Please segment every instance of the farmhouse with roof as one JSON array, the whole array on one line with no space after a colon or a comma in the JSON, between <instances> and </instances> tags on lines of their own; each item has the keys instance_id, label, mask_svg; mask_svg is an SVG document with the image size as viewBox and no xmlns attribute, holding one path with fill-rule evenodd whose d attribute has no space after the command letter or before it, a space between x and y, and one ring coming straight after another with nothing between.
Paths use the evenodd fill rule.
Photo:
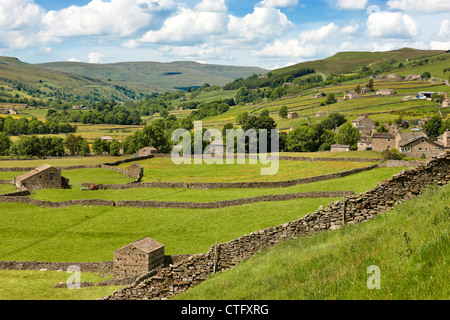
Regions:
<instances>
[{"instance_id":1,"label":"farmhouse with roof","mask_svg":"<svg viewBox=\"0 0 450 320\"><path fill-rule=\"evenodd\" d=\"M132 278L147 273L152 270L163 265L164 265L164 246L156 241L148 237L134 242L114 251L114 255L113 268L114 278L120 279L127 278Z\"/></svg>"},{"instance_id":2,"label":"farmhouse with roof","mask_svg":"<svg viewBox=\"0 0 450 320\"><path fill-rule=\"evenodd\" d=\"M295 112L289 112L288 115L288 119L298 119L298 114Z\"/></svg>"},{"instance_id":3,"label":"farmhouse with roof","mask_svg":"<svg viewBox=\"0 0 450 320\"><path fill-rule=\"evenodd\" d=\"M356 92L350 92L346 94L345 94L343 99L346 100L359 99L361 98L360 94L359 94Z\"/></svg>"},{"instance_id":4,"label":"farmhouse with roof","mask_svg":"<svg viewBox=\"0 0 450 320\"><path fill-rule=\"evenodd\" d=\"M445 151L444 147L432 141L426 137L415 137L415 138L405 141L399 143L399 150L404 154L408 156L413 157L419 158L424 154L427 158L439 155L440 154Z\"/></svg>"},{"instance_id":5,"label":"farmhouse with roof","mask_svg":"<svg viewBox=\"0 0 450 320\"><path fill-rule=\"evenodd\" d=\"M437 143L446 148L450 148L450 131L448 130L446 130L443 134L438 137L437 138Z\"/></svg>"},{"instance_id":6,"label":"farmhouse with roof","mask_svg":"<svg viewBox=\"0 0 450 320\"><path fill-rule=\"evenodd\" d=\"M26 173L15 177L14 180L14 185L20 190L27 190L56 189L60 189L67 188L69 184L69 179L62 177L60 169L51 166L47 164L45 164Z\"/></svg>"},{"instance_id":7,"label":"farmhouse with roof","mask_svg":"<svg viewBox=\"0 0 450 320\"><path fill-rule=\"evenodd\" d=\"M387 133L374 133L372 136L372 145L371 143L372 150L376 151L381 152L387 149L391 149L396 147L395 142L396 140L394 135Z\"/></svg>"},{"instance_id":8,"label":"farmhouse with roof","mask_svg":"<svg viewBox=\"0 0 450 320\"><path fill-rule=\"evenodd\" d=\"M151 146L149 147L145 147L139 150L137 156L141 157L144 156L148 156L157 153L158 151L157 149Z\"/></svg>"},{"instance_id":9,"label":"farmhouse with roof","mask_svg":"<svg viewBox=\"0 0 450 320\"><path fill-rule=\"evenodd\" d=\"M394 95L396 94L395 90L391 89L381 89L377 91L376 95Z\"/></svg>"}]
</instances>

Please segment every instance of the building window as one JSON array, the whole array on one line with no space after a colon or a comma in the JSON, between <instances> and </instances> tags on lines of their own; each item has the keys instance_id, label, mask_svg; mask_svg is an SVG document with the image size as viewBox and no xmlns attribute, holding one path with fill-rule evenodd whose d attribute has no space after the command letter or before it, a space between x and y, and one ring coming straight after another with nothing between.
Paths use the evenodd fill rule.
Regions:
<instances>
[{"instance_id":1,"label":"building window","mask_svg":"<svg viewBox=\"0 0 450 320\"><path fill-rule=\"evenodd\" d=\"M423 148L420 148L417 150L422 151L423 151Z\"/></svg>"},{"instance_id":2,"label":"building window","mask_svg":"<svg viewBox=\"0 0 450 320\"><path fill-rule=\"evenodd\" d=\"M50 181L53 181L55 176L55 174L54 173L50 173Z\"/></svg>"}]
</instances>

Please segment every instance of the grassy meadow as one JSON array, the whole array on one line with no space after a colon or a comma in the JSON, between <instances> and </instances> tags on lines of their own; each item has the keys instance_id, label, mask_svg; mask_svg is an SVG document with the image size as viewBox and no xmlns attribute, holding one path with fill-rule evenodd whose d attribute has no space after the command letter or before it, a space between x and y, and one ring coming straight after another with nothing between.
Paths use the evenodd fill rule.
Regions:
<instances>
[{"instance_id":1,"label":"grassy meadow","mask_svg":"<svg viewBox=\"0 0 450 320\"><path fill-rule=\"evenodd\" d=\"M241 263L233 269L213 276L208 280L182 294L174 299L199 300L387 300L448 300L450 296L449 278L450 246L449 222L450 206L450 185L442 189L430 187L421 198L403 204L371 221L361 224L347 226L337 231L326 232L281 243ZM369 289L367 284L373 271L368 272L369 266L378 266L380 273L380 289Z\"/></svg>"}]
</instances>

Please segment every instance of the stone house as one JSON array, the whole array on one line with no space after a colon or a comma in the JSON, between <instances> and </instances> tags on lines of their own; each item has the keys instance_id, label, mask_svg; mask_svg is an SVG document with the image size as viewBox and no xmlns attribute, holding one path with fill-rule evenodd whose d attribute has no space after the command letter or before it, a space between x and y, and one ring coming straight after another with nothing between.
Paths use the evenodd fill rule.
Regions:
<instances>
[{"instance_id":1,"label":"stone house","mask_svg":"<svg viewBox=\"0 0 450 320\"><path fill-rule=\"evenodd\" d=\"M10 107L7 108L7 113L11 115L17 115L18 113L14 108Z\"/></svg>"},{"instance_id":2,"label":"stone house","mask_svg":"<svg viewBox=\"0 0 450 320\"><path fill-rule=\"evenodd\" d=\"M426 137L416 137L415 139L402 142L399 143L400 148L399 150L405 155L411 157L420 158L424 153L427 158L430 158L436 156L444 152L446 148L432 141Z\"/></svg>"},{"instance_id":3,"label":"stone house","mask_svg":"<svg viewBox=\"0 0 450 320\"><path fill-rule=\"evenodd\" d=\"M50 189L60 189L67 188L69 184L69 180L63 177L62 177L60 169L53 167L47 164L45 164L26 173L15 177L14 180L14 185L20 190L25 190L29 189L33 190Z\"/></svg>"},{"instance_id":4,"label":"stone house","mask_svg":"<svg viewBox=\"0 0 450 320\"><path fill-rule=\"evenodd\" d=\"M374 133L372 136L372 141L371 146L372 144L372 150L376 151L381 152L387 149L391 149L396 147L396 143L395 145L396 140L394 135L387 133Z\"/></svg>"},{"instance_id":5,"label":"stone house","mask_svg":"<svg viewBox=\"0 0 450 320\"><path fill-rule=\"evenodd\" d=\"M110 142L114 141L113 140L113 138L109 136L103 136L99 138L103 141Z\"/></svg>"},{"instance_id":6,"label":"stone house","mask_svg":"<svg viewBox=\"0 0 450 320\"><path fill-rule=\"evenodd\" d=\"M370 94L370 90L367 88L362 88L360 92L361 96L362 95Z\"/></svg>"},{"instance_id":7,"label":"stone house","mask_svg":"<svg viewBox=\"0 0 450 320\"><path fill-rule=\"evenodd\" d=\"M387 79L399 81L399 80L403 80L402 79L398 74L389 74L387 77Z\"/></svg>"},{"instance_id":8,"label":"stone house","mask_svg":"<svg viewBox=\"0 0 450 320\"><path fill-rule=\"evenodd\" d=\"M442 108L446 108L450 107L450 99L445 99L447 100L443 100L441 108L442 106Z\"/></svg>"},{"instance_id":9,"label":"stone house","mask_svg":"<svg viewBox=\"0 0 450 320\"><path fill-rule=\"evenodd\" d=\"M446 148L450 148L450 131L448 130L446 130L443 134L438 137L437 138L437 143L442 146Z\"/></svg>"},{"instance_id":10,"label":"stone house","mask_svg":"<svg viewBox=\"0 0 450 320\"><path fill-rule=\"evenodd\" d=\"M298 119L298 114L295 112L289 112L288 115L288 119Z\"/></svg>"},{"instance_id":11,"label":"stone house","mask_svg":"<svg viewBox=\"0 0 450 320\"><path fill-rule=\"evenodd\" d=\"M376 94L379 95L394 95L396 94L395 90L391 89L382 89L378 90Z\"/></svg>"},{"instance_id":12,"label":"stone house","mask_svg":"<svg viewBox=\"0 0 450 320\"><path fill-rule=\"evenodd\" d=\"M357 145L358 151L368 151L372 150L372 143L371 141L367 139L368 140L362 140L358 141Z\"/></svg>"},{"instance_id":13,"label":"stone house","mask_svg":"<svg viewBox=\"0 0 450 320\"><path fill-rule=\"evenodd\" d=\"M346 94L345 94L343 99L346 100L359 99L361 98L360 94L359 94L356 92L350 92Z\"/></svg>"},{"instance_id":14,"label":"stone house","mask_svg":"<svg viewBox=\"0 0 450 320\"><path fill-rule=\"evenodd\" d=\"M354 120L352 122L353 127L357 128L360 130L368 131L370 133L371 130L375 128L375 122L369 118L367 114L361 116Z\"/></svg>"},{"instance_id":15,"label":"stone house","mask_svg":"<svg viewBox=\"0 0 450 320\"><path fill-rule=\"evenodd\" d=\"M421 75L419 74L415 74L413 75L407 75L405 78L405 80L409 81L418 80L422 80Z\"/></svg>"},{"instance_id":16,"label":"stone house","mask_svg":"<svg viewBox=\"0 0 450 320\"><path fill-rule=\"evenodd\" d=\"M127 177L130 178L142 178L143 176L144 168L139 164L135 163L127 168Z\"/></svg>"},{"instance_id":17,"label":"stone house","mask_svg":"<svg viewBox=\"0 0 450 320\"><path fill-rule=\"evenodd\" d=\"M158 151L157 149L151 146L149 147L145 147L139 150L138 155L139 156L148 156L157 153Z\"/></svg>"},{"instance_id":18,"label":"stone house","mask_svg":"<svg viewBox=\"0 0 450 320\"><path fill-rule=\"evenodd\" d=\"M148 237L147 237L134 242L114 251L113 269L114 277L115 279L132 278L147 273L152 270L163 265L164 265L164 246L156 241Z\"/></svg>"},{"instance_id":19,"label":"stone house","mask_svg":"<svg viewBox=\"0 0 450 320\"><path fill-rule=\"evenodd\" d=\"M427 133L422 132L418 131L420 132L398 132L395 137L395 144L396 142L395 148L399 150L401 150L401 146L405 144L418 138L422 138L423 137L428 138L426 134Z\"/></svg>"},{"instance_id":20,"label":"stone house","mask_svg":"<svg viewBox=\"0 0 450 320\"><path fill-rule=\"evenodd\" d=\"M315 116L317 117L315 118L319 118L326 117L326 113L324 112L317 112Z\"/></svg>"},{"instance_id":21,"label":"stone house","mask_svg":"<svg viewBox=\"0 0 450 320\"><path fill-rule=\"evenodd\" d=\"M222 140L215 140L211 142L205 151L205 152L209 152L210 154L221 155L225 153L226 147L223 142Z\"/></svg>"},{"instance_id":22,"label":"stone house","mask_svg":"<svg viewBox=\"0 0 450 320\"><path fill-rule=\"evenodd\" d=\"M350 151L350 145L331 145L331 152L346 152Z\"/></svg>"},{"instance_id":23,"label":"stone house","mask_svg":"<svg viewBox=\"0 0 450 320\"><path fill-rule=\"evenodd\" d=\"M314 97L314 99L326 97L326 94L322 92L321 92L319 93L318 93L312 96L313 99Z\"/></svg>"}]
</instances>

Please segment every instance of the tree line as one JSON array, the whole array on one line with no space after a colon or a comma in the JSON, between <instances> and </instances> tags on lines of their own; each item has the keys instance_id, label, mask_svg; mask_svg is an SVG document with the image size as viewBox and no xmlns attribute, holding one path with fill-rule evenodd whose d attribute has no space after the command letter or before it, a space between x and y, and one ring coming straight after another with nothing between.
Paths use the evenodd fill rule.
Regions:
<instances>
[{"instance_id":1,"label":"tree line","mask_svg":"<svg viewBox=\"0 0 450 320\"><path fill-rule=\"evenodd\" d=\"M0 118L0 131L8 135L19 135L42 134L50 134L71 133L75 133L78 127L65 123L60 123L57 121L48 121L44 122L39 120L35 118L30 119L24 118L15 119L9 116L5 118Z\"/></svg>"}]
</instances>

